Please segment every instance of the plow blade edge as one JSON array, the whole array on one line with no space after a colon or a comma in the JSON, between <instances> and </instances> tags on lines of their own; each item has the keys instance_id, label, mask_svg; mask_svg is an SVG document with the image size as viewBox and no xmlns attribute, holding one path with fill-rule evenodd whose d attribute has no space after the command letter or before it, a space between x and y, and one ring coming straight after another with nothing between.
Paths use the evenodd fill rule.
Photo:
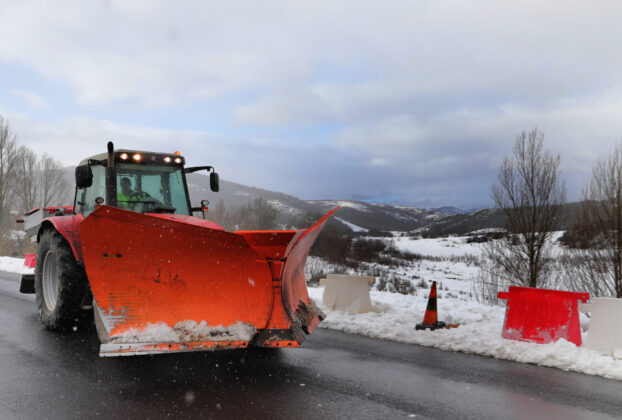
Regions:
<instances>
[{"instance_id":1,"label":"plow blade edge","mask_svg":"<svg viewBox=\"0 0 622 420\"><path fill-rule=\"evenodd\" d=\"M239 231L235 233L243 235L252 246L266 257L272 271L274 290L274 305L271 313L270 320L266 328L258 333L253 344L258 346L273 347L298 347L324 317L324 315L309 297L306 285L306 280L304 271L307 257L313 244L327 221L339 206L325 215L312 226L305 230L289 231Z\"/></svg>"}]
</instances>

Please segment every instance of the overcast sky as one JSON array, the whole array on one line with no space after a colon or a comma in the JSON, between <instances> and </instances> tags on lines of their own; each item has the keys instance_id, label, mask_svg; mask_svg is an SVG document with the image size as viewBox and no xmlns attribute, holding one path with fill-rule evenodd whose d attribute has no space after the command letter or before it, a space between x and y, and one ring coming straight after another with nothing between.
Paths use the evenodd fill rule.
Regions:
<instances>
[{"instance_id":1,"label":"overcast sky","mask_svg":"<svg viewBox=\"0 0 622 420\"><path fill-rule=\"evenodd\" d=\"M569 198L575 201L595 159L608 153L622 137L622 2L616 1L377 1L255 1L251 2L65 1L0 1L0 114L9 120L21 143L59 158L65 165L75 165L84 157L105 151L105 142L112 139L117 147L164 151L180 150L190 164L214 164L223 179L312 199L341 198L435 206L449 204L469 206L490 204L490 189L503 158L511 153L515 135L537 125L545 134L545 147L560 155Z\"/></svg>"}]
</instances>

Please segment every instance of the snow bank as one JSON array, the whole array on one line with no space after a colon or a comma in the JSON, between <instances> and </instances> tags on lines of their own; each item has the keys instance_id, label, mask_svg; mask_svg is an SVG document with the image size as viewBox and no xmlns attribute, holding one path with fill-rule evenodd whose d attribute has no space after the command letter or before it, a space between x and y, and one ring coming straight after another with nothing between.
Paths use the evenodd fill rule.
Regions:
<instances>
[{"instance_id":1,"label":"snow bank","mask_svg":"<svg viewBox=\"0 0 622 420\"><path fill-rule=\"evenodd\" d=\"M445 298L438 301L439 319L449 324L460 323L459 328L431 331L416 331L414 326L422 320L427 303L427 296L417 296L403 295L386 292L371 291L373 311L365 314L355 315L329 310L321 304L323 287L309 288L309 295L328 316L319 327L364 335L370 337L422 345L447 350L475 354L524 363L529 363L622 380L622 360L600 354L592 350L577 347L564 339L546 345L502 339L501 334L505 309L500 307L492 307L459 299Z\"/></svg>"},{"instance_id":2,"label":"snow bank","mask_svg":"<svg viewBox=\"0 0 622 420\"><path fill-rule=\"evenodd\" d=\"M34 274L34 268L29 268L24 265L24 258L17 258L2 256L4 257L0 257L0 271L11 272L21 274Z\"/></svg>"}]
</instances>

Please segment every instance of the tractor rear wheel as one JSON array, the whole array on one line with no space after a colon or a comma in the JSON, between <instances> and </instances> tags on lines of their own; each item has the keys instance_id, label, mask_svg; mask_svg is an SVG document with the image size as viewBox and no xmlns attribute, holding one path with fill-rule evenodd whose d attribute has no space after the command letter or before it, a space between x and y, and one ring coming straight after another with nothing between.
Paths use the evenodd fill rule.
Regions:
<instances>
[{"instance_id":1,"label":"tractor rear wheel","mask_svg":"<svg viewBox=\"0 0 622 420\"><path fill-rule=\"evenodd\" d=\"M85 293L87 281L84 270L76 261L69 245L63 237L54 229L47 229L41 235L37 250L35 276L35 283L36 299L41 322L47 328L51 330L65 330L76 327L84 321L84 315L81 306Z\"/></svg>"}]
</instances>

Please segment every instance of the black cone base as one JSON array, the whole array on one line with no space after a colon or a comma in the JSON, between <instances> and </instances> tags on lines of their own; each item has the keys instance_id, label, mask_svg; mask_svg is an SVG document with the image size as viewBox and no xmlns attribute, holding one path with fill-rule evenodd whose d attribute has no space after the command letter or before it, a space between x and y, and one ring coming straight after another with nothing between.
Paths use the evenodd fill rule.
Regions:
<instances>
[{"instance_id":1,"label":"black cone base","mask_svg":"<svg viewBox=\"0 0 622 420\"><path fill-rule=\"evenodd\" d=\"M423 330L428 329L432 330L444 328L446 327L446 326L445 322L439 321L434 324L424 324L422 323L416 324L415 330Z\"/></svg>"}]
</instances>

